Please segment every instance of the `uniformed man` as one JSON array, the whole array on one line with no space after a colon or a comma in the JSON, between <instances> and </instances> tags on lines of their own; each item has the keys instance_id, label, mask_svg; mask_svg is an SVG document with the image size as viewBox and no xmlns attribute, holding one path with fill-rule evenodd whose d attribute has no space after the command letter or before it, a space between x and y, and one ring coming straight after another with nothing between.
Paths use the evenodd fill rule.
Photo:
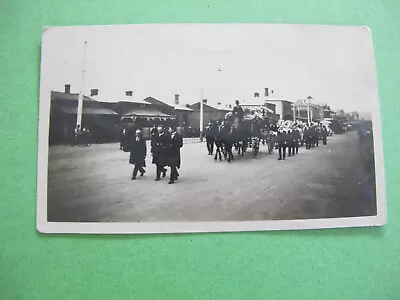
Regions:
<instances>
[{"instance_id":1,"label":"uniformed man","mask_svg":"<svg viewBox=\"0 0 400 300\"><path fill-rule=\"evenodd\" d=\"M294 141L295 153L296 154L298 154L299 147L301 138L301 136L300 132L298 128L296 128L293 132Z\"/></svg>"},{"instance_id":2,"label":"uniformed man","mask_svg":"<svg viewBox=\"0 0 400 300\"><path fill-rule=\"evenodd\" d=\"M326 145L327 144L327 140L328 132L326 126L323 126L321 132L323 143L323 145Z\"/></svg>"},{"instance_id":3,"label":"uniformed man","mask_svg":"<svg viewBox=\"0 0 400 300\"><path fill-rule=\"evenodd\" d=\"M287 135L285 131L282 128L278 133L277 137L277 141L278 145L279 156L278 160L285 160L286 156L287 139Z\"/></svg>"},{"instance_id":4,"label":"uniformed man","mask_svg":"<svg viewBox=\"0 0 400 300\"><path fill-rule=\"evenodd\" d=\"M295 141L293 133L293 130L288 130L287 133L287 140L288 154L289 158L291 156L295 156Z\"/></svg>"}]
</instances>

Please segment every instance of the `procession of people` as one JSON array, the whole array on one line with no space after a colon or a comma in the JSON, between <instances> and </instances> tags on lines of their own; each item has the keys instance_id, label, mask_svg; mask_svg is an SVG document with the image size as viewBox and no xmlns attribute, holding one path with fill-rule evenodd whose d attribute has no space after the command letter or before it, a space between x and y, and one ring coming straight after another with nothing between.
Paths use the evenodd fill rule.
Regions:
<instances>
[{"instance_id":1,"label":"procession of people","mask_svg":"<svg viewBox=\"0 0 400 300\"><path fill-rule=\"evenodd\" d=\"M158 127L153 127L151 131L151 144L152 164L156 164L156 176L155 181L159 181L166 176L168 166L170 169L169 185L175 183L178 179L180 175L178 171L181 165L181 161L180 150L183 146L183 138L177 131L177 127L166 127L162 125ZM135 181L139 171L142 177L145 173L147 150L146 142L140 129L129 128L132 129L127 131L122 147L125 152L130 152L129 163L135 166L134 167L131 179ZM135 131L135 135L133 138L133 131Z\"/></svg>"},{"instance_id":2,"label":"procession of people","mask_svg":"<svg viewBox=\"0 0 400 300\"><path fill-rule=\"evenodd\" d=\"M307 150L319 146L320 138L325 146L327 143L328 131L326 127L321 124L306 124L302 122L286 121L280 120L274 124L267 122L262 123L260 118L257 114L252 118L250 129L244 125L244 111L237 100L232 112L227 114L222 122L210 121L205 131L206 143L208 155L215 155L214 160L226 158L229 162L235 158L231 150L235 147L242 156L254 139L257 141L255 146L258 150L260 140L268 139L267 144L272 142L278 152L278 160L282 161L289 157L293 157L299 154L299 147L304 144ZM175 183L180 175L178 171L181 165L181 156L180 151L183 146L183 136L177 132L177 126L153 125L150 131L151 137L150 145L152 158L152 162L156 167L156 176L155 181L159 181L167 175L168 168L170 169L169 184ZM134 167L131 179L136 180L138 172L142 178L145 173L147 150L146 141L141 130L133 127L121 130L121 138L120 149L130 153L129 161ZM261 134L264 128L267 132L267 138Z\"/></svg>"}]
</instances>

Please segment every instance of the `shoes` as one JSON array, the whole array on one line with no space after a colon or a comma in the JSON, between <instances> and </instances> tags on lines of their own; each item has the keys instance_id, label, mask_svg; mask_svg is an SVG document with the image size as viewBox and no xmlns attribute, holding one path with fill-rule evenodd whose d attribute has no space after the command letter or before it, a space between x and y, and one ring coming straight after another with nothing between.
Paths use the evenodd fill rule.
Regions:
<instances>
[{"instance_id":1,"label":"shoes","mask_svg":"<svg viewBox=\"0 0 400 300\"><path fill-rule=\"evenodd\" d=\"M155 181L160 181L160 178L156 178Z\"/></svg>"},{"instance_id":2,"label":"shoes","mask_svg":"<svg viewBox=\"0 0 400 300\"><path fill-rule=\"evenodd\" d=\"M167 183L169 184L173 184L174 182L174 180L171 180Z\"/></svg>"},{"instance_id":3,"label":"shoes","mask_svg":"<svg viewBox=\"0 0 400 300\"><path fill-rule=\"evenodd\" d=\"M143 172L142 171L140 175L142 178L145 173L145 171L144 171Z\"/></svg>"},{"instance_id":4,"label":"shoes","mask_svg":"<svg viewBox=\"0 0 400 300\"><path fill-rule=\"evenodd\" d=\"M166 175L166 170L162 172L162 177L164 178Z\"/></svg>"},{"instance_id":5,"label":"shoes","mask_svg":"<svg viewBox=\"0 0 400 300\"><path fill-rule=\"evenodd\" d=\"M131 180L136 180L136 177L132 177Z\"/></svg>"}]
</instances>

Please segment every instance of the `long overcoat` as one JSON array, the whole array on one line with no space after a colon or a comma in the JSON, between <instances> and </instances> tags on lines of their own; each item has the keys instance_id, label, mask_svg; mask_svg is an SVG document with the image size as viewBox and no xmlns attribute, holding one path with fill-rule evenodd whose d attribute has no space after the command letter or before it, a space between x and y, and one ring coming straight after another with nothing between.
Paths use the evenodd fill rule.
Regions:
<instances>
[{"instance_id":1,"label":"long overcoat","mask_svg":"<svg viewBox=\"0 0 400 300\"><path fill-rule=\"evenodd\" d=\"M130 142L130 156L129 163L134 165L139 168L144 166L145 168L146 164L145 160L147 152L146 141L142 138L138 138L140 139L133 138Z\"/></svg>"},{"instance_id":2,"label":"long overcoat","mask_svg":"<svg viewBox=\"0 0 400 300\"><path fill-rule=\"evenodd\" d=\"M170 161L172 149L172 145L171 136L168 132L166 132L161 134L156 138L155 147L153 153L153 158L152 163L161 166L170 166Z\"/></svg>"},{"instance_id":3,"label":"long overcoat","mask_svg":"<svg viewBox=\"0 0 400 300\"><path fill-rule=\"evenodd\" d=\"M178 133L177 132L172 135L171 140L172 147L171 151L170 164L173 165L174 165L179 169L181 165L181 161L180 148L184 147L183 146L183 140L182 136Z\"/></svg>"}]
</instances>

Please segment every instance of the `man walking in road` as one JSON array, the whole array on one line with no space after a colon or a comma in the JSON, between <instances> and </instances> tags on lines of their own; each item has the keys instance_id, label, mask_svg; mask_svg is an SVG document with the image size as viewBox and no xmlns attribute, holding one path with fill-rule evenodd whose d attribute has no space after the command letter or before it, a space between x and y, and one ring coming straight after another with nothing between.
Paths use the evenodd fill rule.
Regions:
<instances>
[{"instance_id":1,"label":"man walking in road","mask_svg":"<svg viewBox=\"0 0 400 300\"><path fill-rule=\"evenodd\" d=\"M169 184L173 184L177 179L178 181L179 174L177 170L178 169L180 169L181 163L181 159L180 150L183 146L183 139L181 135L177 132L175 127L171 127L171 152L170 163L171 171Z\"/></svg>"},{"instance_id":2,"label":"man walking in road","mask_svg":"<svg viewBox=\"0 0 400 300\"><path fill-rule=\"evenodd\" d=\"M216 128L215 124L214 124L210 122L207 127L206 130L206 142L208 153L208 155L213 155L214 145L216 132L215 128Z\"/></svg>"},{"instance_id":3,"label":"man walking in road","mask_svg":"<svg viewBox=\"0 0 400 300\"><path fill-rule=\"evenodd\" d=\"M282 128L278 133L277 138L278 146L279 156L278 160L285 160L286 156L287 139L287 135L285 131Z\"/></svg>"},{"instance_id":4,"label":"man walking in road","mask_svg":"<svg viewBox=\"0 0 400 300\"><path fill-rule=\"evenodd\" d=\"M135 180L137 175L138 171L140 171L140 176L143 176L145 172L144 168L146 165L145 160L147 151L146 146L146 141L143 139L141 130L137 130L136 135L133 139L129 141L130 143L130 156L129 163L134 165L134 168L131 180Z\"/></svg>"},{"instance_id":5,"label":"man walking in road","mask_svg":"<svg viewBox=\"0 0 400 300\"><path fill-rule=\"evenodd\" d=\"M153 152L153 158L152 163L156 165L156 181L159 181L162 173L164 178L166 175L166 171L165 167L169 165L169 160L171 153L171 137L168 131L161 125L158 129L159 133L155 145Z\"/></svg>"}]
</instances>

